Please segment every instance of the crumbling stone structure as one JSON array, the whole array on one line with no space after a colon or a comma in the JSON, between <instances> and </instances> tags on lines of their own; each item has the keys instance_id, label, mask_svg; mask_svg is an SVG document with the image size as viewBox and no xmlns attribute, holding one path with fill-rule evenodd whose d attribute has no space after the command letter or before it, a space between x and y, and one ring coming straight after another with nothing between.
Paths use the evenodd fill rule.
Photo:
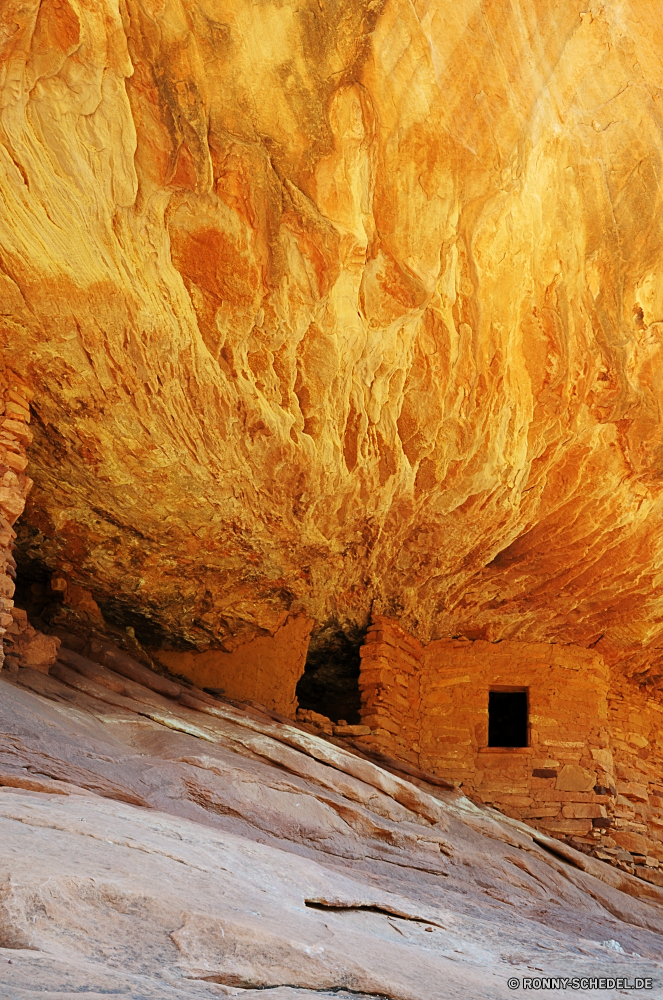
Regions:
<instances>
[{"instance_id":1,"label":"crumbling stone structure","mask_svg":"<svg viewBox=\"0 0 663 1000\"><path fill-rule=\"evenodd\" d=\"M470 641L465 638L434 641L425 646L393 620L376 617L363 645L360 679L362 726L331 726L330 733L344 733L391 756L453 781L469 796L656 883L663 884L663 704L640 685L608 667L599 653L578 646L544 643ZM24 665L47 673L55 661L60 639L35 630L23 609L14 607L14 523L23 511L32 482L26 475L32 390L11 371L0 372L0 634L0 665L13 671ZM311 620L302 616L287 621L275 634L227 651L212 650L195 654L157 650L163 666L208 685L222 681L232 697L255 699L292 716L296 710L295 686L304 666ZM56 576L50 588L79 609L85 595L103 626L103 619L90 594ZM515 728L500 731L499 704L522 714Z\"/></svg>"},{"instance_id":2,"label":"crumbling stone structure","mask_svg":"<svg viewBox=\"0 0 663 1000\"><path fill-rule=\"evenodd\" d=\"M20 666L26 666L46 672L55 661L59 640L39 632L30 625L25 611L14 606L16 567L13 551L16 534L12 527L24 509L27 496L32 486L32 480L26 475L27 461L26 450L32 439L30 428L30 402L35 394L27 384L11 370L0 371L0 641L0 668L15 670Z\"/></svg>"},{"instance_id":3,"label":"crumbling stone structure","mask_svg":"<svg viewBox=\"0 0 663 1000\"><path fill-rule=\"evenodd\" d=\"M461 639L439 640L424 646L393 621L379 617L369 630L361 657L362 722L372 729L362 742L455 782L468 796L628 869L652 880L663 882L663 872L656 871L663 862L663 705L605 664L602 656L593 650L569 645L504 641L499 643ZM525 706L523 745L500 745L499 728L491 724L490 712L496 696L518 695L512 704Z\"/></svg>"},{"instance_id":4,"label":"crumbling stone structure","mask_svg":"<svg viewBox=\"0 0 663 1000\"><path fill-rule=\"evenodd\" d=\"M216 689L229 698L260 703L271 709L292 717L297 711L296 685L304 670L312 621L304 616L290 616L273 635L262 636L238 645L230 651L213 649L197 652L150 650L155 661L179 676L186 677L201 688Z\"/></svg>"},{"instance_id":5,"label":"crumbling stone structure","mask_svg":"<svg viewBox=\"0 0 663 1000\"><path fill-rule=\"evenodd\" d=\"M12 552L16 536L13 525L24 509L26 498L32 483L25 473L27 465L26 448L31 441L29 404L33 394L29 387L11 371L0 371L0 637L19 632L20 626L15 619L14 601L16 566ZM0 642L0 668L4 663L4 651Z\"/></svg>"}]
</instances>

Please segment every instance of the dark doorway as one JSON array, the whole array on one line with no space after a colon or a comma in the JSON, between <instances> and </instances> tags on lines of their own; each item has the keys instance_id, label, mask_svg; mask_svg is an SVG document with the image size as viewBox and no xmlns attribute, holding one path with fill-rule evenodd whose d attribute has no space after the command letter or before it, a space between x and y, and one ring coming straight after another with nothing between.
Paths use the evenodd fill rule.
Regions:
<instances>
[{"instance_id":1,"label":"dark doorway","mask_svg":"<svg viewBox=\"0 0 663 1000\"><path fill-rule=\"evenodd\" d=\"M489 716L488 737L488 747L526 747L528 743L528 734L527 730L528 718L527 691L490 691L488 712Z\"/></svg>"},{"instance_id":2,"label":"dark doorway","mask_svg":"<svg viewBox=\"0 0 663 1000\"><path fill-rule=\"evenodd\" d=\"M336 722L343 720L349 724L357 724L361 721L359 712L361 705L359 686L360 660L359 651L365 636L365 630L356 630L346 634L334 622L319 631L311 640L305 671L298 683L296 691L300 708L312 710Z\"/></svg>"}]
</instances>

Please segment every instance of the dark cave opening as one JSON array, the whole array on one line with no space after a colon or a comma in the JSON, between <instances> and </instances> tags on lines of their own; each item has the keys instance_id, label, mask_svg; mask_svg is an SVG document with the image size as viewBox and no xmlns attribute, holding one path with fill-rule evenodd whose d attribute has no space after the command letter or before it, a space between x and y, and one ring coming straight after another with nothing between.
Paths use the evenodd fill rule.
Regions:
<instances>
[{"instance_id":1,"label":"dark cave opening","mask_svg":"<svg viewBox=\"0 0 663 1000\"><path fill-rule=\"evenodd\" d=\"M37 628L42 621L43 612L59 597L52 592L49 584L51 573L43 564L33 559L23 559L20 549L16 548L13 553L17 563L17 574L15 584L14 602L16 606L25 610L31 621L37 621Z\"/></svg>"},{"instance_id":2,"label":"dark cave opening","mask_svg":"<svg viewBox=\"0 0 663 1000\"><path fill-rule=\"evenodd\" d=\"M135 609L128 601L116 596L99 599L98 609L102 617L89 617L89 608L81 607L80 602L70 602L62 590L54 590L51 583L53 576L64 576L55 573L43 562L33 557L27 557L18 547L15 551L17 574L14 601L16 606L26 611L30 624L44 633L58 636L68 646L78 649L91 635L104 636L129 652L138 660L153 665L151 658L144 648L166 648L189 649L193 646L180 637L175 637L144 609ZM96 603L96 596L92 591L74 584L79 593L89 595ZM67 587L66 594L71 593L71 583Z\"/></svg>"},{"instance_id":3,"label":"dark cave opening","mask_svg":"<svg viewBox=\"0 0 663 1000\"><path fill-rule=\"evenodd\" d=\"M298 683L296 692L300 708L314 711L329 718L336 723L342 719L351 725L360 724L360 697L359 686L360 658L359 651L364 639L364 630L357 629L348 633L334 626L323 629L312 637L304 673Z\"/></svg>"}]
</instances>

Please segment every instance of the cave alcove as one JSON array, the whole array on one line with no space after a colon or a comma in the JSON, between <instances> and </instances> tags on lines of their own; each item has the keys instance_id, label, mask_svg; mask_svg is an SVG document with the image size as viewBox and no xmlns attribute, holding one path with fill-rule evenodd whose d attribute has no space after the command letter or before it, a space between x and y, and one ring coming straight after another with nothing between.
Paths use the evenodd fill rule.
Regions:
<instances>
[{"instance_id":1,"label":"cave alcove","mask_svg":"<svg viewBox=\"0 0 663 1000\"><path fill-rule=\"evenodd\" d=\"M300 708L314 711L329 718L334 722L344 720L351 725L360 724L360 696L359 685L360 663L360 648L364 641L365 631L357 629L347 632L335 626L330 626L317 632L311 639L305 669L298 683L296 692Z\"/></svg>"}]
</instances>

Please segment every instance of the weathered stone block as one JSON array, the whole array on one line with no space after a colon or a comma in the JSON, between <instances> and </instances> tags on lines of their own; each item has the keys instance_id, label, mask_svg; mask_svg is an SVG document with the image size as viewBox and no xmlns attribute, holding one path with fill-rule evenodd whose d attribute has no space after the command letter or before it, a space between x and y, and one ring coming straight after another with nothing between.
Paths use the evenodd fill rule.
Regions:
<instances>
[{"instance_id":1,"label":"weathered stone block","mask_svg":"<svg viewBox=\"0 0 663 1000\"><path fill-rule=\"evenodd\" d=\"M495 797L494 801L501 804L516 807L520 807L524 808L532 805L532 800L531 796L505 793L507 794L501 794Z\"/></svg>"},{"instance_id":2,"label":"weathered stone block","mask_svg":"<svg viewBox=\"0 0 663 1000\"><path fill-rule=\"evenodd\" d=\"M629 852L645 855L649 853L647 839L640 834L628 831L616 830L611 834L618 845Z\"/></svg>"},{"instance_id":3,"label":"weathered stone block","mask_svg":"<svg viewBox=\"0 0 663 1000\"><path fill-rule=\"evenodd\" d=\"M399 733L401 726L388 715L376 714L366 716L362 716L362 723L372 730L377 729L382 729L394 734Z\"/></svg>"},{"instance_id":4,"label":"weathered stone block","mask_svg":"<svg viewBox=\"0 0 663 1000\"><path fill-rule=\"evenodd\" d=\"M543 819L537 824L541 827L554 833L563 834L571 834L583 836L590 832L592 828L592 820L578 819L554 818L552 819Z\"/></svg>"},{"instance_id":5,"label":"weathered stone block","mask_svg":"<svg viewBox=\"0 0 663 1000\"><path fill-rule=\"evenodd\" d=\"M397 644L397 638L387 629L375 628L369 628L366 637L364 646L360 650L360 656L363 649L367 649L367 645L371 645L377 643L385 643L395 648Z\"/></svg>"},{"instance_id":6,"label":"weathered stone block","mask_svg":"<svg viewBox=\"0 0 663 1000\"><path fill-rule=\"evenodd\" d=\"M596 773L587 770L578 765L570 764L566 764L560 771L557 777L555 789L562 791L590 791L596 783Z\"/></svg>"},{"instance_id":7,"label":"weathered stone block","mask_svg":"<svg viewBox=\"0 0 663 1000\"><path fill-rule=\"evenodd\" d=\"M663 869L643 868L638 871L639 876L652 884L663 887Z\"/></svg>"},{"instance_id":8,"label":"weathered stone block","mask_svg":"<svg viewBox=\"0 0 663 1000\"><path fill-rule=\"evenodd\" d=\"M361 659L373 659L377 657L385 657L389 663L394 655L394 647L383 641L374 641L367 645L363 645L359 651Z\"/></svg>"},{"instance_id":9,"label":"weathered stone block","mask_svg":"<svg viewBox=\"0 0 663 1000\"><path fill-rule=\"evenodd\" d=\"M617 791L626 798L638 801L647 802L649 797L647 788L642 784L631 781L618 781L616 783Z\"/></svg>"},{"instance_id":10,"label":"weathered stone block","mask_svg":"<svg viewBox=\"0 0 663 1000\"><path fill-rule=\"evenodd\" d=\"M522 815L523 819L536 818L551 818L559 815L559 808L555 805L547 806L543 805L539 805L524 809Z\"/></svg>"}]
</instances>

